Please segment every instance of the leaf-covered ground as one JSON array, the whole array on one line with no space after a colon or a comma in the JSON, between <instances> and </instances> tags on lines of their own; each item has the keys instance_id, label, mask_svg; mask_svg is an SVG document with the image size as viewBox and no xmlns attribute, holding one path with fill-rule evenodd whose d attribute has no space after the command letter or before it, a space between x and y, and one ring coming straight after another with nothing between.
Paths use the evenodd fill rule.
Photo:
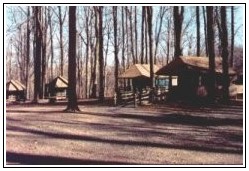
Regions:
<instances>
[{"instance_id":1,"label":"leaf-covered ground","mask_svg":"<svg viewBox=\"0 0 249 171\"><path fill-rule=\"evenodd\" d=\"M6 118L6 165L14 164L31 165L37 164L54 165L124 165L142 165L146 164L173 165L185 164L196 165L217 165L243 165L243 107L235 105L224 106L198 107L193 107L181 105L161 105L147 106L135 108L131 107L116 107L92 105L80 105L81 113L64 113L65 105L30 105L7 105Z\"/></svg>"}]
</instances>

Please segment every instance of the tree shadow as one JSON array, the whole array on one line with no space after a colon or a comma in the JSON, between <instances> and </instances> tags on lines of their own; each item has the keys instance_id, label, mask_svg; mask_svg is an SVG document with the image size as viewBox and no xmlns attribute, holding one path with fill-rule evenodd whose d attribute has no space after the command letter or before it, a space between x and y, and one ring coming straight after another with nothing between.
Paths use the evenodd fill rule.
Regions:
<instances>
[{"instance_id":1,"label":"tree shadow","mask_svg":"<svg viewBox=\"0 0 249 171\"><path fill-rule=\"evenodd\" d=\"M85 135L76 135L65 133L60 133L48 132L26 128L19 127L15 126L8 126L7 129L10 130L24 132L41 135L50 138L64 139L71 140L78 140L91 142L104 143L120 145L140 146L145 147L150 147L167 148L180 149L196 151L214 152L225 153L229 153L242 154L243 152L243 148L241 147L235 147L231 146L227 147L219 146L213 146L214 143L210 144L202 144L205 142L201 140L200 141L193 139L189 139L187 140L193 142L186 145L184 141L177 144L164 142L158 142L130 140L109 139L100 137Z\"/></svg>"},{"instance_id":2,"label":"tree shadow","mask_svg":"<svg viewBox=\"0 0 249 171\"><path fill-rule=\"evenodd\" d=\"M76 159L65 157L52 156L44 155L38 155L22 153L8 152L7 150L6 155L6 162L12 163L16 163L24 165L124 165L131 164L135 165L137 163L131 163L112 161L91 160L89 159Z\"/></svg>"},{"instance_id":3,"label":"tree shadow","mask_svg":"<svg viewBox=\"0 0 249 171\"><path fill-rule=\"evenodd\" d=\"M89 111L90 112L82 112L78 114L82 114L87 113L88 115L103 116L117 118L134 119L141 120L155 124L157 123L174 124L184 125L201 126L223 126L227 125L234 126L242 126L243 124L243 118L222 118L206 116L199 116L177 112L163 114L165 113L161 112L161 114L156 113L148 115L144 114L138 114L129 112L125 113L117 111L112 113L97 112L93 112Z\"/></svg>"},{"instance_id":4,"label":"tree shadow","mask_svg":"<svg viewBox=\"0 0 249 171\"><path fill-rule=\"evenodd\" d=\"M12 109L10 110L6 110L6 113L12 113L10 112L15 113L32 113L36 114L34 113L43 114L50 114L59 113L63 113L63 110L51 110L53 111L45 110L40 111L34 110L26 110L16 109Z\"/></svg>"}]
</instances>

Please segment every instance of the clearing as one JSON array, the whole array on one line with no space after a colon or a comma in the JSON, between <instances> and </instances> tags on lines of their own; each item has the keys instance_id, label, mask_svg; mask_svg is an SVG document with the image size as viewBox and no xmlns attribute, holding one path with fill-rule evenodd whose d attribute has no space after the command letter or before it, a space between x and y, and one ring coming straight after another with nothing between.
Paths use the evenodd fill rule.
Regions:
<instances>
[{"instance_id":1,"label":"clearing","mask_svg":"<svg viewBox=\"0 0 249 171\"><path fill-rule=\"evenodd\" d=\"M197 107L174 104L170 104L147 106L135 108L131 107L115 107L99 105L88 105L80 104L81 113L67 113L61 112L66 108L66 104L59 104L55 105L43 104L36 105L32 104L7 105L6 114L6 164L13 164L32 165L36 164L55 165L136 165L150 164L171 165L187 164L196 165L204 164L207 165L243 165L243 107L238 105L231 105L227 106L219 105L207 107Z\"/></svg>"}]
</instances>

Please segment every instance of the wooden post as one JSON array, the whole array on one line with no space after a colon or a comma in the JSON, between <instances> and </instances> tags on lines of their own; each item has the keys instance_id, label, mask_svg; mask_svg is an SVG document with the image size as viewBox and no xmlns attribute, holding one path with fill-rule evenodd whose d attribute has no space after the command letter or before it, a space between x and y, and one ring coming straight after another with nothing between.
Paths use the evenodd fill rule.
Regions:
<instances>
[{"instance_id":1,"label":"wooden post","mask_svg":"<svg viewBox=\"0 0 249 171\"><path fill-rule=\"evenodd\" d=\"M137 105L137 99L136 101L137 97L137 90L135 90L134 95L134 106L136 109Z\"/></svg>"},{"instance_id":2,"label":"wooden post","mask_svg":"<svg viewBox=\"0 0 249 171\"><path fill-rule=\"evenodd\" d=\"M153 103L153 94L152 96L153 92L152 94L153 90L151 87L149 90L149 102L152 103Z\"/></svg>"},{"instance_id":3,"label":"wooden post","mask_svg":"<svg viewBox=\"0 0 249 171\"><path fill-rule=\"evenodd\" d=\"M117 93L115 91L114 96L114 106L118 105L117 104Z\"/></svg>"}]
</instances>

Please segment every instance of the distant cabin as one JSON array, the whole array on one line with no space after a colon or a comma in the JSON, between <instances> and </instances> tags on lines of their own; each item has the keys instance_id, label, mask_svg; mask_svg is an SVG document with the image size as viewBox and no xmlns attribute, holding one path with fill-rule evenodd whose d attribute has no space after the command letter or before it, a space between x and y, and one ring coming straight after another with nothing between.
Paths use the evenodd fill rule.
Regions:
<instances>
[{"instance_id":1,"label":"distant cabin","mask_svg":"<svg viewBox=\"0 0 249 171\"><path fill-rule=\"evenodd\" d=\"M22 83L17 80L11 80L6 83L6 92L7 90L6 96L7 100L12 101L24 101L26 100L25 91L26 93L26 88Z\"/></svg>"},{"instance_id":2,"label":"distant cabin","mask_svg":"<svg viewBox=\"0 0 249 171\"><path fill-rule=\"evenodd\" d=\"M139 90L147 88L150 86L150 65L148 64L135 64L131 66L124 72L119 76L119 81L120 79L121 84L120 88L126 90ZM154 74L159 70L159 66L155 65L154 66Z\"/></svg>"},{"instance_id":3,"label":"distant cabin","mask_svg":"<svg viewBox=\"0 0 249 171\"><path fill-rule=\"evenodd\" d=\"M209 58L207 57L182 56L175 59L168 64L157 71L156 74L161 75L166 75L177 76L178 80L178 86L174 87L170 91L169 95L173 98L185 100L192 100L198 97L207 97L208 93L207 89L208 85L209 71ZM217 96L221 95L223 73L222 75L222 58L216 56L215 61L215 72L216 88ZM236 72L231 68L229 68L229 72L230 80L235 76Z\"/></svg>"},{"instance_id":4,"label":"distant cabin","mask_svg":"<svg viewBox=\"0 0 249 171\"><path fill-rule=\"evenodd\" d=\"M240 74L236 76L234 80L233 80L231 85L230 88L230 92L233 92L234 97L238 100L241 99L243 99L243 74Z\"/></svg>"},{"instance_id":5,"label":"distant cabin","mask_svg":"<svg viewBox=\"0 0 249 171\"><path fill-rule=\"evenodd\" d=\"M66 99L67 97L68 81L68 80L61 76L59 76L55 78L45 86L45 97L51 99L52 101Z\"/></svg>"}]
</instances>

